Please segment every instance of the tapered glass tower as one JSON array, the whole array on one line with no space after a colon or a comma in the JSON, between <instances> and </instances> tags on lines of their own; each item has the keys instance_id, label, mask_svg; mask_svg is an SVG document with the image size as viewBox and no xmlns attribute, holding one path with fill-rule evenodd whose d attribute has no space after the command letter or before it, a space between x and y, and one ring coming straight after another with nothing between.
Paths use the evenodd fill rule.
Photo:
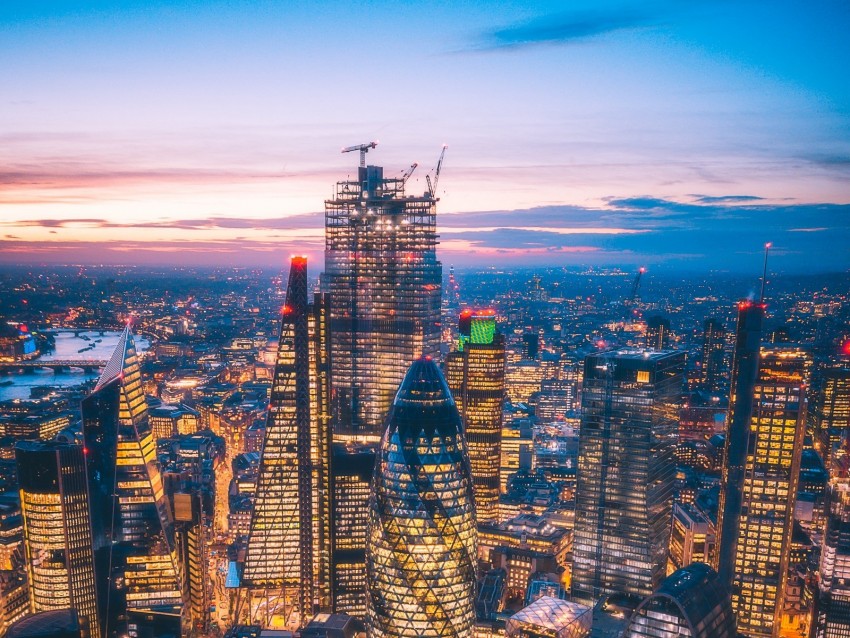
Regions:
<instances>
[{"instance_id":1,"label":"tapered glass tower","mask_svg":"<svg viewBox=\"0 0 850 638\"><path fill-rule=\"evenodd\" d=\"M377 461L369 512L369 527L366 558L368 591L367 624L371 638L470 637L475 619L476 536L472 478L459 414L443 376L436 364L427 357L413 363L400 386L388 418Z\"/></svg>"},{"instance_id":2,"label":"tapered glass tower","mask_svg":"<svg viewBox=\"0 0 850 638\"><path fill-rule=\"evenodd\" d=\"M360 165L356 179L337 182L334 198L325 202L325 272L322 278L323 289L330 294L332 385L338 399L338 413L334 425L334 440L378 441L395 392L411 361L423 355L438 356L440 332L441 266L436 257L436 196L431 191L417 197L405 194L405 177L385 178L382 167Z\"/></svg>"},{"instance_id":3,"label":"tapered glass tower","mask_svg":"<svg viewBox=\"0 0 850 638\"><path fill-rule=\"evenodd\" d=\"M149 626L151 631L161 633L181 630L182 599L177 570L172 517L165 498L161 476L158 468L134 341L128 325L123 332L91 395L82 401L83 428L88 474L99 603L101 607L101 629L109 635L122 623L129 623L131 636Z\"/></svg>"},{"instance_id":4,"label":"tapered glass tower","mask_svg":"<svg viewBox=\"0 0 850 638\"><path fill-rule=\"evenodd\" d=\"M328 481L327 356L326 309L323 296L319 295L311 305L307 301L307 260L302 257L294 257L291 262L286 302L282 310L281 330L260 469L242 583L248 593L251 621L267 627L301 626L310 620L316 611L328 606Z\"/></svg>"},{"instance_id":5,"label":"tapered glass tower","mask_svg":"<svg viewBox=\"0 0 850 638\"><path fill-rule=\"evenodd\" d=\"M100 626L97 611L92 536L85 462L82 446L51 442L23 441L16 445L15 451L20 489L27 571L30 593L30 609L32 613L73 608L86 620L92 636L100 636Z\"/></svg>"},{"instance_id":6,"label":"tapered glass tower","mask_svg":"<svg viewBox=\"0 0 850 638\"><path fill-rule=\"evenodd\" d=\"M460 337L457 350L449 354L446 359L446 378L464 422L466 440L468 445L475 493L478 522L494 521L498 520L499 476L501 456L502 412L505 390L505 349L504 338L496 332L496 316L493 310L474 311L465 309L460 315L459 329Z\"/></svg>"}]
</instances>

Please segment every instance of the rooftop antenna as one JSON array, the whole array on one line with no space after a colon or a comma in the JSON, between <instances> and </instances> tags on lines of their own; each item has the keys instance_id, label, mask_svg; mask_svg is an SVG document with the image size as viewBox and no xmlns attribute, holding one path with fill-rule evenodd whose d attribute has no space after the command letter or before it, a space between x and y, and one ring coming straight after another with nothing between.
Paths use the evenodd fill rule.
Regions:
<instances>
[{"instance_id":1,"label":"rooftop antenna","mask_svg":"<svg viewBox=\"0 0 850 638\"><path fill-rule=\"evenodd\" d=\"M368 143L351 146L343 148L341 152L344 153L356 151L359 151L360 155L360 167L365 167L365 156L367 152L371 149L375 149L378 143L377 141L373 141Z\"/></svg>"},{"instance_id":2,"label":"rooftop antenna","mask_svg":"<svg viewBox=\"0 0 850 638\"><path fill-rule=\"evenodd\" d=\"M766 281L767 275L768 261L768 257L769 251L772 246L772 242L767 242L764 247L764 258L763 275L761 285L760 299L758 302L764 304Z\"/></svg>"}]
</instances>

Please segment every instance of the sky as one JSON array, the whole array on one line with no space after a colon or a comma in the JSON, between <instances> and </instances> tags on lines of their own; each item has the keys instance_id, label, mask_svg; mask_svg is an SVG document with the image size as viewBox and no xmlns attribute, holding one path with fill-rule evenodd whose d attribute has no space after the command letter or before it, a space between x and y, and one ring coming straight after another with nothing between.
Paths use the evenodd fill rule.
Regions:
<instances>
[{"instance_id":1,"label":"sky","mask_svg":"<svg viewBox=\"0 0 850 638\"><path fill-rule=\"evenodd\" d=\"M763 243L772 241L775 269L803 272L850 269L850 85L845 74L850 58L850 4L840 0L809 2L715 1L435 2L85 2L8 0L0 8L0 263L86 263L238 265L281 265L292 253L307 254L314 266L323 261L323 202L356 168L357 156L339 153L343 146L379 140L367 158L393 176L419 162L407 191L421 192L444 144L449 144L438 188L441 261L462 266L580 264L758 271Z\"/></svg>"}]
</instances>

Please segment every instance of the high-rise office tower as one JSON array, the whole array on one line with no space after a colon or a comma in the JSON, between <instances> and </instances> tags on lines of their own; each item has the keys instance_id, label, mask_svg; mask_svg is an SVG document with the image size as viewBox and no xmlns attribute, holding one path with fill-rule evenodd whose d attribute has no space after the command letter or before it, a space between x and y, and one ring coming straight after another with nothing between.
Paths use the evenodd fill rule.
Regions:
<instances>
[{"instance_id":1,"label":"high-rise office tower","mask_svg":"<svg viewBox=\"0 0 850 638\"><path fill-rule=\"evenodd\" d=\"M247 590L252 621L267 627L288 626L299 627L309 621L318 609L328 607L329 552L327 542L329 511L328 488L329 466L327 343L325 298L320 294L310 305L307 299L307 259L302 257L292 257L286 299L282 312L281 329L258 481L242 581L243 589Z\"/></svg>"},{"instance_id":2,"label":"high-rise office tower","mask_svg":"<svg viewBox=\"0 0 850 638\"><path fill-rule=\"evenodd\" d=\"M496 316L493 310L474 311L466 310L460 312L458 349L447 356L445 365L446 379L463 420L473 478L478 522L498 521L499 477L501 455L502 409L505 391L505 345L503 336L496 333Z\"/></svg>"},{"instance_id":3,"label":"high-rise office tower","mask_svg":"<svg viewBox=\"0 0 850 638\"><path fill-rule=\"evenodd\" d=\"M824 369L820 372L817 392L813 398L811 407L815 446L829 469L846 466L849 462L847 446L841 443L850 435L850 367L843 365Z\"/></svg>"},{"instance_id":4,"label":"high-rise office tower","mask_svg":"<svg viewBox=\"0 0 850 638\"><path fill-rule=\"evenodd\" d=\"M738 312L730 389L730 398L723 458L722 477L717 527L716 569L721 583L730 589L735 572L735 559L739 533L745 469L747 459L753 404L754 389L758 371L763 322L766 305L742 300L738 305Z\"/></svg>"},{"instance_id":5,"label":"high-rise office tower","mask_svg":"<svg viewBox=\"0 0 850 638\"><path fill-rule=\"evenodd\" d=\"M205 633L209 630L210 608L208 558L202 501L202 492L189 486L169 494L174 518L176 551L180 567L181 585L185 607L185 614L193 631Z\"/></svg>"},{"instance_id":6,"label":"high-rise office tower","mask_svg":"<svg viewBox=\"0 0 850 638\"><path fill-rule=\"evenodd\" d=\"M92 636L101 636L97 608L93 547L85 459L82 446L54 442L22 441L15 448L24 532L24 542L30 597L30 612L35 613L72 608L85 618Z\"/></svg>"},{"instance_id":7,"label":"high-rise office tower","mask_svg":"<svg viewBox=\"0 0 850 638\"><path fill-rule=\"evenodd\" d=\"M646 348L661 350L669 347L671 338L671 334L670 321L664 317L658 316L648 318L645 339Z\"/></svg>"},{"instance_id":8,"label":"high-rise office tower","mask_svg":"<svg viewBox=\"0 0 850 638\"><path fill-rule=\"evenodd\" d=\"M759 370L754 389L748 446L744 474L742 498L732 584L732 602L738 618L738 630L748 636L778 636L781 626L784 594L790 558L792 529L805 427L805 401L811 358L809 354L797 347L772 347L761 349Z\"/></svg>"},{"instance_id":9,"label":"high-rise office tower","mask_svg":"<svg viewBox=\"0 0 850 638\"><path fill-rule=\"evenodd\" d=\"M366 566L365 562L368 521L368 511L376 454L376 445L347 443L333 445L331 461L331 493L332 503L331 526L331 577L332 607L334 612L364 618L366 614Z\"/></svg>"},{"instance_id":10,"label":"high-rise office tower","mask_svg":"<svg viewBox=\"0 0 850 638\"><path fill-rule=\"evenodd\" d=\"M388 419L377 462L369 511L369 533L366 556L368 591L367 624L371 638L471 637L475 619L476 537L473 486L460 417L442 373L430 358L421 358L412 364L399 389Z\"/></svg>"},{"instance_id":11,"label":"high-rise office tower","mask_svg":"<svg viewBox=\"0 0 850 638\"><path fill-rule=\"evenodd\" d=\"M535 470L534 439L533 423L531 419L519 417L503 424L501 439L501 454L499 476L500 493L505 494L508 490L508 485L512 476L520 470L531 472Z\"/></svg>"},{"instance_id":12,"label":"high-rise office tower","mask_svg":"<svg viewBox=\"0 0 850 638\"><path fill-rule=\"evenodd\" d=\"M845 467L831 478L827 494L827 522L823 540L820 562L820 576L818 587L813 637L818 638L847 638L850 634L850 474Z\"/></svg>"},{"instance_id":13,"label":"high-rise office tower","mask_svg":"<svg viewBox=\"0 0 850 638\"><path fill-rule=\"evenodd\" d=\"M181 632L182 598L177 569L172 518L165 497L149 423L134 340L128 326L123 332L92 393L82 401L83 430L87 464L99 605L101 609L101 631L110 634L118 628L119 618L131 626L130 636L162 635Z\"/></svg>"},{"instance_id":14,"label":"high-rise office tower","mask_svg":"<svg viewBox=\"0 0 850 638\"><path fill-rule=\"evenodd\" d=\"M720 387L722 380L726 331L722 323L718 319L710 318L704 322L702 357L700 376L700 384L709 391L717 391Z\"/></svg>"},{"instance_id":15,"label":"high-rise office tower","mask_svg":"<svg viewBox=\"0 0 850 638\"><path fill-rule=\"evenodd\" d=\"M652 593L664 578L669 543L675 470L676 410L682 390L685 353L638 350L621 350L587 356L585 363L577 479L572 594L579 601L595 602L604 594L621 594L643 597Z\"/></svg>"},{"instance_id":16,"label":"high-rise office tower","mask_svg":"<svg viewBox=\"0 0 850 638\"><path fill-rule=\"evenodd\" d=\"M820 569L813 637L818 638L845 638L850 636L850 368L843 366L822 370L819 389L812 406L815 437L815 442L822 452L830 470L830 483L827 490L826 501L827 519L820 559Z\"/></svg>"},{"instance_id":17,"label":"high-rise office tower","mask_svg":"<svg viewBox=\"0 0 850 638\"><path fill-rule=\"evenodd\" d=\"M735 618L729 599L728 588L720 583L716 572L706 564L697 562L676 571L664 580L658 590L648 597L637 607L625 631L623 638L733 638L737 636Z\"/></svg>"},{"instance_id":18,"label":"high-rise office tower","mask_svg":"<svg viewBox=\"0 0 850 638\"><path fill-rule=\"evenodd\" d=\"M334 198L325 202L325 272L322 277L322 288L330 295L330 322L332 373L331 383L337 398L335 405L334 440L378 441L395 392L411 362L423 355L439 355L440 331L441 266L436 257L436 192L413 196L405 193L406 177L386 178L380 166L365 166L362 154L357 179L338 182Z\"/></svg>"}]
</instances>

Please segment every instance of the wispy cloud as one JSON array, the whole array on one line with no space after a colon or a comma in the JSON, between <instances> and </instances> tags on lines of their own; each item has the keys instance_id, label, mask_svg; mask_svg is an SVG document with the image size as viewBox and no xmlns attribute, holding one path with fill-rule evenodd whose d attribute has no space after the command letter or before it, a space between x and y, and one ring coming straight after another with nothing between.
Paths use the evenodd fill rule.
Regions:
<instances>
[{"instance_id":1,"label":"wispy cloud","mask_svg":"<svg viewBox=\"0 0 850 638\"><path fill-rule=\"evenodd\" d=\"M706 204L727 203L745 203L749 202L762 201L762 197L747 195L728 195L724 196L697 196L695 201Z\"/></svg>"},{"instance_id":2,"label":"wispy cloud","mask_svg":"<svg viewBox=\"0 0 850 638\"><path fill-rule=\"evenodd\" d=\"M513 260L518 263L677 264L693 269L759 270L761 245L766 241L774 242L777 269L806 271L850 269L850 254L830 247L850 245L850 205L828 204L772 204L749 195L711 198L708 203L651 197L611 198L603 207L555 206L438 215L439 255L447 263L481 265ZM20 222L0 222L9 234L0 242L0 262L43 261L70 263L86 258L115 263L164 263L275 264L291 252L307 252L318 266L323 254L323 213L257 219L219 216L208 218L119 222L87 217L68 219L33 219ZM828 231L830 244L824 246L824 233Z\"/></svg>"},{"instance_id":3,"label":"wispy cloud","mask_svg":"<svg viewBox=\"0 0 850 638\"><path fill-rule=\"evenodd\" d=\"M658 16L645 5L639 7L614 6L601 9L566 12L542 16L532 20L488 31L472 46L472 50L482 51L514 49L543 44L567 44L614 32L644 27L653 24Z\"/></svg>"}]
</instances>

